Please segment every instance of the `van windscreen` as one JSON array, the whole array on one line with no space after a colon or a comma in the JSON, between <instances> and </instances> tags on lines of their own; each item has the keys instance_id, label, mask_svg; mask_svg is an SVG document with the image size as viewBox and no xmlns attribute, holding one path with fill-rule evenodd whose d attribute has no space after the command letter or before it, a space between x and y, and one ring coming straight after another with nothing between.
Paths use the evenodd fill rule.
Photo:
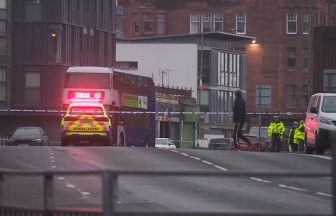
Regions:
<instances>
[{"instance_id":1,"label":"van windscreen","mask_svg":"<svg viewBox=\"0 0 336 216\"><path fill-rule=\"evenodd\" d=\"M66 73L65 82L65 88L77 88L86 89L90 88L91 89L109 89L110 87L110 78L109 74L97 73Z\"/></svg>"},{"instance_id":2,"label":"van windscreen","mask_svg":"<svg viewBox=\"0 0 336 216\"><path fill-rule=\"evenodd\" d=\"M336 111L336 96L325 96L323 100L322 109L323 112L330 113L335 113Z\"/></svg>"}]
</instances>

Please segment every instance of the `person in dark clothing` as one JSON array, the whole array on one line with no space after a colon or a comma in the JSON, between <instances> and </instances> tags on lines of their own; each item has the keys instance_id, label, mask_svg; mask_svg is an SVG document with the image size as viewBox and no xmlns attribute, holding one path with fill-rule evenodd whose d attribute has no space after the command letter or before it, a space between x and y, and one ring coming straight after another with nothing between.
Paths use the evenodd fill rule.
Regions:
<instances>
[{"instance_id":1,"label":"person in dark clothing","mask_svg":"<svg viewBox=\"0 0 336 216\"><path fill-rule=\"evenodd\" d=\"M249 147L250 145L251 147L251 143L241 132L242 128L244 125L246 121L246 105L244 100L242 97L242 92L239 90L238 89L235 93L235 97L236 97L234 102L233 113L234 126L233 137L234 148L238 150L239 150L239 139L241 139L247 143Z\"/></svg>"}]
</instances>

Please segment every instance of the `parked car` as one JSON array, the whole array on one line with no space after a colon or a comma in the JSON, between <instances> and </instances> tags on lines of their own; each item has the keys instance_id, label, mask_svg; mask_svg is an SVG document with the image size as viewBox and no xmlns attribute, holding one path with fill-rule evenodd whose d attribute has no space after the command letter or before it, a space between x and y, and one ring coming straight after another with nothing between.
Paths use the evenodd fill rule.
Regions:
<instances>
[{"instance_id":1,"label":"parked car","mask_svg":"<svg viewBox=\"0 0 336 216\"><path fill-rule=\"evenodd\" d=\"M163 148L176 149L176 146L171 139L167 138L156 138L155 141L155 147L159 148Z\"/></svg>"},{"instance_id":2,"label":"parked car","mask_svg":"<svg viewBox=\"0 0 336 216\"><path fill-rule=\"evenodd\" d=\"M270 150L270 143L268 143L265 139L261 137L259 142L259 137L255 135L245 135L246 138L250 140L252 144L250 148L249 147L246 143L242 140L239 141L239 150L244 151L267 152ZM234 146L232 142L231 148L233 146Z\"/></svg>"},{"instance_id":3,"label":"parked car","mask_svg":"<svg viewBox=\"0 0 336 216\"><path fill-rule=\"evenodd\" d=\"M209 142L208 149L213 150L228 150L230 148L231 138L211 138Z\"/></svg>"},{"instance_id":4,"label":"parked car","mask_svg":"<svg viewBox=\"0 0 336 216\"><path fill-rule=\"evenodd\" d=\"M269 143L271 143L271 137L268 136L268 127L260 127L260 137L264 139ZM259 136L259 127L251 127L249 133L249 135Z\"/></svg>"},{"instance_id":5,"label":"parked car","mask_svg":"<svg viewBox=\"0 0 336 216\"><path fill-rule=\"evenodd\" d=\"M50 140L45 131L40 127L18 127L13 134L9 139L7 145L12 146L28 145L31 146L38 146L49 145Z\"/></svg>"},{"instance_id":6,"label":"parked car","mask_svg":"<svg viewBox=\"0 0 336 216\"><path fill-rule=\"evenodd\" d=\"M305 153L312 154L315 150L316 154L324 154L325 148L330 147L328 138L331 131L336 132L336 93L318 93L311 96L308 106L306 114L305 125L305 142L306 144Z\"/></svg>"}]
</instances>

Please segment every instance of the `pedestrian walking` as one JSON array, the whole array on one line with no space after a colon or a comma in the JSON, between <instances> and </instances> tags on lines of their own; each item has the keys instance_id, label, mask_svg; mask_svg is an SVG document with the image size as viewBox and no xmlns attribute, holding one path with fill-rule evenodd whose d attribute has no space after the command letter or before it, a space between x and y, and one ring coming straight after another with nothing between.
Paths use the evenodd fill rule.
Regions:
<instances>
[{"instance_id":1,"label":"pedestrian walking","mask_svg":"<svg viewBox=\"0 0 336 216\"><path fill-rule=\"evenodd\" d=\"M283 137L285 130L284 124L280 121L278 116L274 116L273 120L269 126L268 129L268 137L269 135L272 139L271 152L279 152L281 148L281 141L283 138Z\"/></svg>"},{"instance_id":2,"label":"pedestrian walking","mask_svg":"<svg viewBox=\"0 0 336 216\"><path fill-rule=\"evenodd\" d=\"M305 133L305 129L304 122L305 121L301 120L298 125L296 129L295 128L294 137L294 141L298 146L298 151L303 152L304 150L304 145Z\"/></svg>"},{"instance_id":3,"label":"pedestrian walking","mask_svg":"<svg viewBox=\"0 0 336 216\"><path fill-rule=\"evenodd\" d=\"M243 98L242 97L242 93L240 90L236 90L238 91L235 91L235 98L233 110L234 129L233 134L233 148L237 150L239 150L239 139L241 139L245 142L246 142L249 147L251 147L251 143L242 133L242 128L244 125L246 121L246 104Z\"/></svg>"},{"instance_id":4,"label":"pedestrian walking","mask_svg":"<svg viewBox=\"0 0 336 216\"><path fill-rule=\"evenodd\" d=\"M289 152L294 152L298 151L298 143L294 143L294 134L296 129L298 125L297 121L296 123L295 121L293 125L289 130L288 136L288 140Z\"/></svg>"}]
</instances>

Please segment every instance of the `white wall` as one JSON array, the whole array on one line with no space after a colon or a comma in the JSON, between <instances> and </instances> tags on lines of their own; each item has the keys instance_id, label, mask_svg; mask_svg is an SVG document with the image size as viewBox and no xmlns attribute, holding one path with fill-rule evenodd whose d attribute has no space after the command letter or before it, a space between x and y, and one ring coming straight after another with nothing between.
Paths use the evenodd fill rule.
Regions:
<instances>
[{"instance_id":1,"label":"white wall","mask_svg":"<svg viewBox=\"0 0 336 216\"><path fill-rule=\"evenodd\" d=\"M160 70L169 70L169 81L168 78L168 74L163 76L163 81L164 85L183 87L192 88L192 96L196 98L197 96L197 44L190 44L158 43L129 43L121 42L116 44L116 61L137 61L139 74L153 77L154 81L156 85L161 85L162 81Z\"/></svg>"}]
</instances>

